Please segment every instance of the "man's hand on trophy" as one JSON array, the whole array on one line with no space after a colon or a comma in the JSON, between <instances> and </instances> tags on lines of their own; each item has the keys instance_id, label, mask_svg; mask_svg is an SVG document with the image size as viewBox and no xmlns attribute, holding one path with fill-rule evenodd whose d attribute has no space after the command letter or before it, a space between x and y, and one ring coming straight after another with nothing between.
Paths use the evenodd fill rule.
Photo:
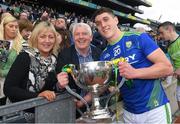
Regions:
<instances>
[{"instance_id":1,"label":"man's hand on trophy","mask_svg":"<svg viewBox=\"0 0 180 124\"><path fill-rule=\"evenodd\" d=\"M79 108L83 107L84 105L84 103L80 100L74 99L75 103L76 103L76 107Z\"/></svg>"},{"instance_id":2,"label":"man's hand on trophy","mask_svg":"<svg viewBox=\"0 0 180 124\"><path fill-rule=\"evenodd\" d=\"M92 100L92 95L89 91L83 98L87 103L90 103ZM84 106L86 104L81 100L74 99L76 100L74 100L78 109L79 108L80 108Z\"/></svg>"},{"instance_id":3,"label":"man's hand on trophy","mask_svg":"<svg viewBox=\"0 0 180 124\"><path fill-rule=\"evenodd\" d=\"M111 92L113 92L117 89L116 88L115 86L111 86L107 89Z\"/></svg>"},{"instance_id":4,"label":"man's hand on trophy","mask_svg":"<svg viewBox=\"0 0 180 124\"><path fill-rule=\"evenodd\" d=\"M62 72L58 74L57 77L58 82L59 86L59 88L65 88L66 84L67 86L69 82L68 75L66 72Z\"/></svg>"}]
</instances>

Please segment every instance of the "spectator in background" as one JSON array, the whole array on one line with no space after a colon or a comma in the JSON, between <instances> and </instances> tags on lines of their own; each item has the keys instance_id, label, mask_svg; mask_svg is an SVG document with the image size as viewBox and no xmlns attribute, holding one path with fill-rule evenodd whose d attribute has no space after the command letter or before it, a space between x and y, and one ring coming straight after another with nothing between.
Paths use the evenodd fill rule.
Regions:
<instances>
[{"instance_id":1,"label":"spectator in background","mask_svg":"<svg viewBox=\"0 0 180 124\"><path fill-rule=\"evenodd\" d=\"M33 29L33 24L31 23L32 22L27 19L22 19L18 21L19 26L19 30L21 35L23 38L25 42L27 42Z\"/></svg>"},{"instance_id":2,"label":"spectator in background","mask_svg":"<svg viewBox=\"0 0 180 124\"><path fill-rule=\"evenodd\" d=\"M50 18L50 22L55 26L56 19L54 18Z\"/></svg>"},{"instance_id":3,"label":"spectator in background","mask_svg":"<svg viewBox=\"0 0 180 124\"><path fill-rule=\"evenodd\" d=\"M177 94L177 98L179 107L180 109L180 53L179 55L180 51L180 37L178 33L176 32L174 24L168 21L167 21L163 23L158 26L158 31L161 38L165 41L169 41L168 50L168 54L169 54L172 61L175 69L174 74L177 78L178 79Z\"/></svg>"},{"instance_id":4,"label":"spectator in background","mask_svg":"<svg viewBox=\"0 0 180 124\"><path fill-rule=\"evenodd\" d=\"M0 18L3 13L3 9L1 5L0 6Z\"/></svg>"},{"instance_id":5,"label":"spectator in background","mask_svg":"<svg viewBox=\"0 0 180 124\"><path fill-rule=\"evenodd\" d=\"M101 8L95 12L93 18L96 24L98 30L103 37L108 41L108 45L101 55L100 60L105 61L113 60L122 57L126 58L126 62L118 62L119 75L117 79L119 83L122 77L130 80L125 82L119 91L123 99L124 106L123 112L123 116L125 123L172 123L171 116L171 112L170 105L161 83L160 77L163 77L172 74L173 69L171 64L162 51L157 45L146 33L142 33L122 32L117 26L119 22L117 17L116 17L111 9L107 8Z\"/></svg>"},{"instance_id":6,"label":"spectator in background","mask_svg":"<svg viewBox=\"0 0 180 124\"><path fill-rule=\"evenodd\" d=\"M64 37L67 37L71 45L74 43L70 30L68 30L67 23L67 19L64 17L58 17L55 22L55 27L57 31L60 30L64 30L63 33L64 31L64 35L67 35Z\"/></svg>"},{"instance_id":7,"label":"spectator in background","mask_svg":"<svg viewBox=\"0 0 180 124\"><path fill-rule=\"evenodd\" d=\"M70 39L70 35L68 31L63 29L56 29L57 33L57 39L59 43L59 48L58 52L61 52L63 49L68 48L71 46Z\"/></svg>"},{"instance_id":8,"label":"spectator in background","mask_svg":"<svg viewBox=\"0 0 180 124\"><path fill-rule=\"evenodd\" d=\"M142 32L140 33L146 32L145 28L141 27L137 27L135 30L137 31L135 32Z\"/></svg>"},{"instance_id":9,"label":"spectator in background","mask_svg":"<svg viewBox=\"0 0 180 124\"><path fill-rule=\"evenodd\" d=\"M99 32L96 30L96 26L95 26L94 22L90 21L86 22L88 23L88 26L89 24L91 28L93 33L93 39L91 43L100 49L103 50L106 48L107 44L107 42L105 38L101 36Z\"/></svg>"},{"instance_id":10,"label":"spectator in background","mask_svg":"<svg viewBox=\"0 0 180 124\"><path fill-rule=\"evenodd\" d=\"M19 15L19 20L24 19L28 19L28 14L25 12L21 12Z\"/></svg>"},{"instance_id":11,"label":"spectator in background","mask_svg":"<svg viewBox=\"0 0 180 124\"><path fill-rule=\"evenodd\" d=\"M74 45L73 45L69 48L65 49L61 52L59 53L57 63L57 67L56 69L58 74L57 77L59 83L59 87L62 88L64 88L69 82L69 86L73 89L75 89L78 94L81 94L84 99L88 102L92 101L91 100L91 95L90 93L86 93L79 88L75 83L72 77L65 72L61 72L61 69L67 64L73 64L78 65L85 62L95 61L99 60L99 57L101 53L101 50L90 44L92 40L92 32L90 26L84 23L77 23L75 24L74 24L72 33L73 35L74 41ZM78 100L76 102L77 108L81 108L81 109L84 113L85 109L84 104L82 101ZM77 119L80 115L79 112L78 114L77 112Z\"/></svg>"},{"instance_id":12,"label":"spectator in background","mask_svg":"<svg viewBox=\"0 0 180 124\"><path fill-rule=\"evenodd\" d=\"M152 38L156 43L157 39L156 36L157 36L155 32L152 30L148 31L147 32L151 39Z\"/></svg>"},{"instance_id":13,"label":"spectator in background","mask_svg":"<svg viewBox=\"0 0 180 124\"><path fill-rule=\"evenodd\" d=\"M12 16L11 13L7 12L3 12L5 13L2 13L0 21L1 22L4 17L8 16Z\"/></svg>"},{"instance_id":14,"label":"spectator in background","mask_svg":"<svg viewBox=\"0 0 180 124\"><path fill-rule=\"evenodd\" d=\"M16 17L17 19L19 17L20 9L20 7L19 7L17 2L15 2L11 7L11 9L12 15Z\"/></svg>"},{"instance_id":15,"label":"spectator in background","mask_svg":"<svg viewBox=\"0 0 180 124\"><path fill-rule=\"evenodd\" d=\"M48 11L44 11L41 15L39 20L37 20L32 24L35 26L42 21L50 21L50 19Z\"/></svg>"},{"instance_id":16,"label":"spectator in background","mask_svg":"<svg viewBox=\"0 0 180 124\"><path fill-rule=\"evenodd\" d=\"M7 16L3 17L3 18L0 25L0 40L5 40L9 42L10 44L7 54L5 55L5 59L4 61L0 61L0 99L1 97L0 102L1 105L5 104L6 98L4 96L3 92L3 88L4 80L8 73L11 66L16 58L17 54L18 55L22 48L22 37L19 32L18 22L16 18L8 14Z\"/></svg>"},{"instance_id":17,"label":"spectator in background","mask_svg":"<svg viewBox=\"0 0 180 124\"><path fill-rule=\"evenodd\" d=\"M107 44L107 42L105 38L101 36L99 32L97 31L95 31L93 35L93 37L92 44L99 48L99 49L104 50L106 48Z\"/></svg>"},{"instance_id":18,"label":"spectator in background","mask_svg":"<svg viewBox=\"0 0 180 124\"><path fill-rule=\"evenodd\" d=\"M158 45L162 50L166 55L167 53L168 41L166 41L162 40L162 39L158 33L156 36L156 40Z\"/></svg>"},{"instance_id":19,"label":"spectator in background","mask_svg":"<svg viewBox=\"0 0 180 124\"><path fill-rule=\"evenodd\" d=\"M49 21L50 19L48 11L44 11L41 16L40 19L40 21Z\"/></svg>"},{"instance_id":20,"label":"spectator in background","mask_svg":"<svg viewBox=\"0 0 180 124\"><path fill-rule=\"evenodd\" d=\"M67 19L64 17L58 17L55 22L55 28L58 29L65 29L63 30L67 29Z\"/></svg>"}]
</instances>

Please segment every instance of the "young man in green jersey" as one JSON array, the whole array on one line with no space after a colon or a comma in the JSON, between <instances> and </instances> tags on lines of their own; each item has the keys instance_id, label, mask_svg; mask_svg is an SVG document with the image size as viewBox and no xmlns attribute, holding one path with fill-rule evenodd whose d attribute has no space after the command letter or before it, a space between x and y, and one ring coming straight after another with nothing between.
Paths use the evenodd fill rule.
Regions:
<instances>
[{"instance_id":1,"label":"young man in green jersey","mask_svg":"<svg viewBox=\"0 0 180 124\"><path fill-rule=\"evenodd\" d=\"M174 70L174 75L176 76L178 80L177 93L177 98L179 107L180 109L180 38L179 34L176 31L174 24L168 21L167 21L163 23L158 26L158 30L159 34L162 39L162 40L167 41L169 41L168 52L172 60L174 66L175 72Z\"/></svg>"}]
</instances>

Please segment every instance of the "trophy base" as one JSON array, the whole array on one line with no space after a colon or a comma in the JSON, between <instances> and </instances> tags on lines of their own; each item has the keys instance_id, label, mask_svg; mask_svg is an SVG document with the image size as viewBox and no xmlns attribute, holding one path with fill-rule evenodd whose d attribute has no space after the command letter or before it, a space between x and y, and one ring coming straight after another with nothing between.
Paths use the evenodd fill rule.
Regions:
<instances>
[{"instance_id":1,"label":"trophy base","mask_svg":"<svg viewBox=\"0 0 180 124\"><path fill-rule=\"evenodd\" d=\"M112 118L110 114L110 112L109 112L105 109L101 109L103 110L96 110L89 112L85 112L83 116L75 121L77 122L75 123L112 123L113 122Z\"/></svg>"},{"instance_id":2,"label":"trophy base","mask_svg":"<svg viewBox=\"0 0 180 124\"><path fill-rule=\"evenodd\" d=\"M113 122L111 118L95 119L89 118L82 118L84 117L78 119L77 118L76 123L92 123L90 124L95 123L112 123Z\"/></svg>"}]
</instances>

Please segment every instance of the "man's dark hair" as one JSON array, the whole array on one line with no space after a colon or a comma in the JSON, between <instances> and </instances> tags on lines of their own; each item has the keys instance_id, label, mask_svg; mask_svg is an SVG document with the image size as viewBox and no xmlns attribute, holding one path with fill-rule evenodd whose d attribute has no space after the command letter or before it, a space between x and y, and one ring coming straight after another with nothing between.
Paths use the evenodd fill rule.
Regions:
<instances>
[{"instance_id":1,"label":"man's dark hair","mask_svg":"<svg viewBox=\"0 0 180 124\"><path fill-rule=\"evenodd\" d=\"M158 30L160 27L168 28L166 27L171 26L175 32L175 29L176 31L174 24L172 22L168 21L162 23L158 26Z\"/></svg>"},{"instance_id":2,"label":"man's dark hair","mask_svg":"<svg viewBox=\"0 0 180 124\"><path fill-rule=\"evenodd\" d=\"M92 20L94 21L96 17L97 16L102 14L103 13L108 13L113 16L115 16L113 12L110 8L103 7L95 11L93 15L92 16Z\"/></svg>"},{"instance_id":3,"label":"man's dark hair","mask_svg":"<svg viewBox=\"0 0 180 124\"><path fill-rule=\"evenodd\" d=\"M58 20L59 19L63 19L65 22L66 28L68 24L67 22L67 18L64 16L59 16L55 19Z\"/></svg>"}]
</instances>

